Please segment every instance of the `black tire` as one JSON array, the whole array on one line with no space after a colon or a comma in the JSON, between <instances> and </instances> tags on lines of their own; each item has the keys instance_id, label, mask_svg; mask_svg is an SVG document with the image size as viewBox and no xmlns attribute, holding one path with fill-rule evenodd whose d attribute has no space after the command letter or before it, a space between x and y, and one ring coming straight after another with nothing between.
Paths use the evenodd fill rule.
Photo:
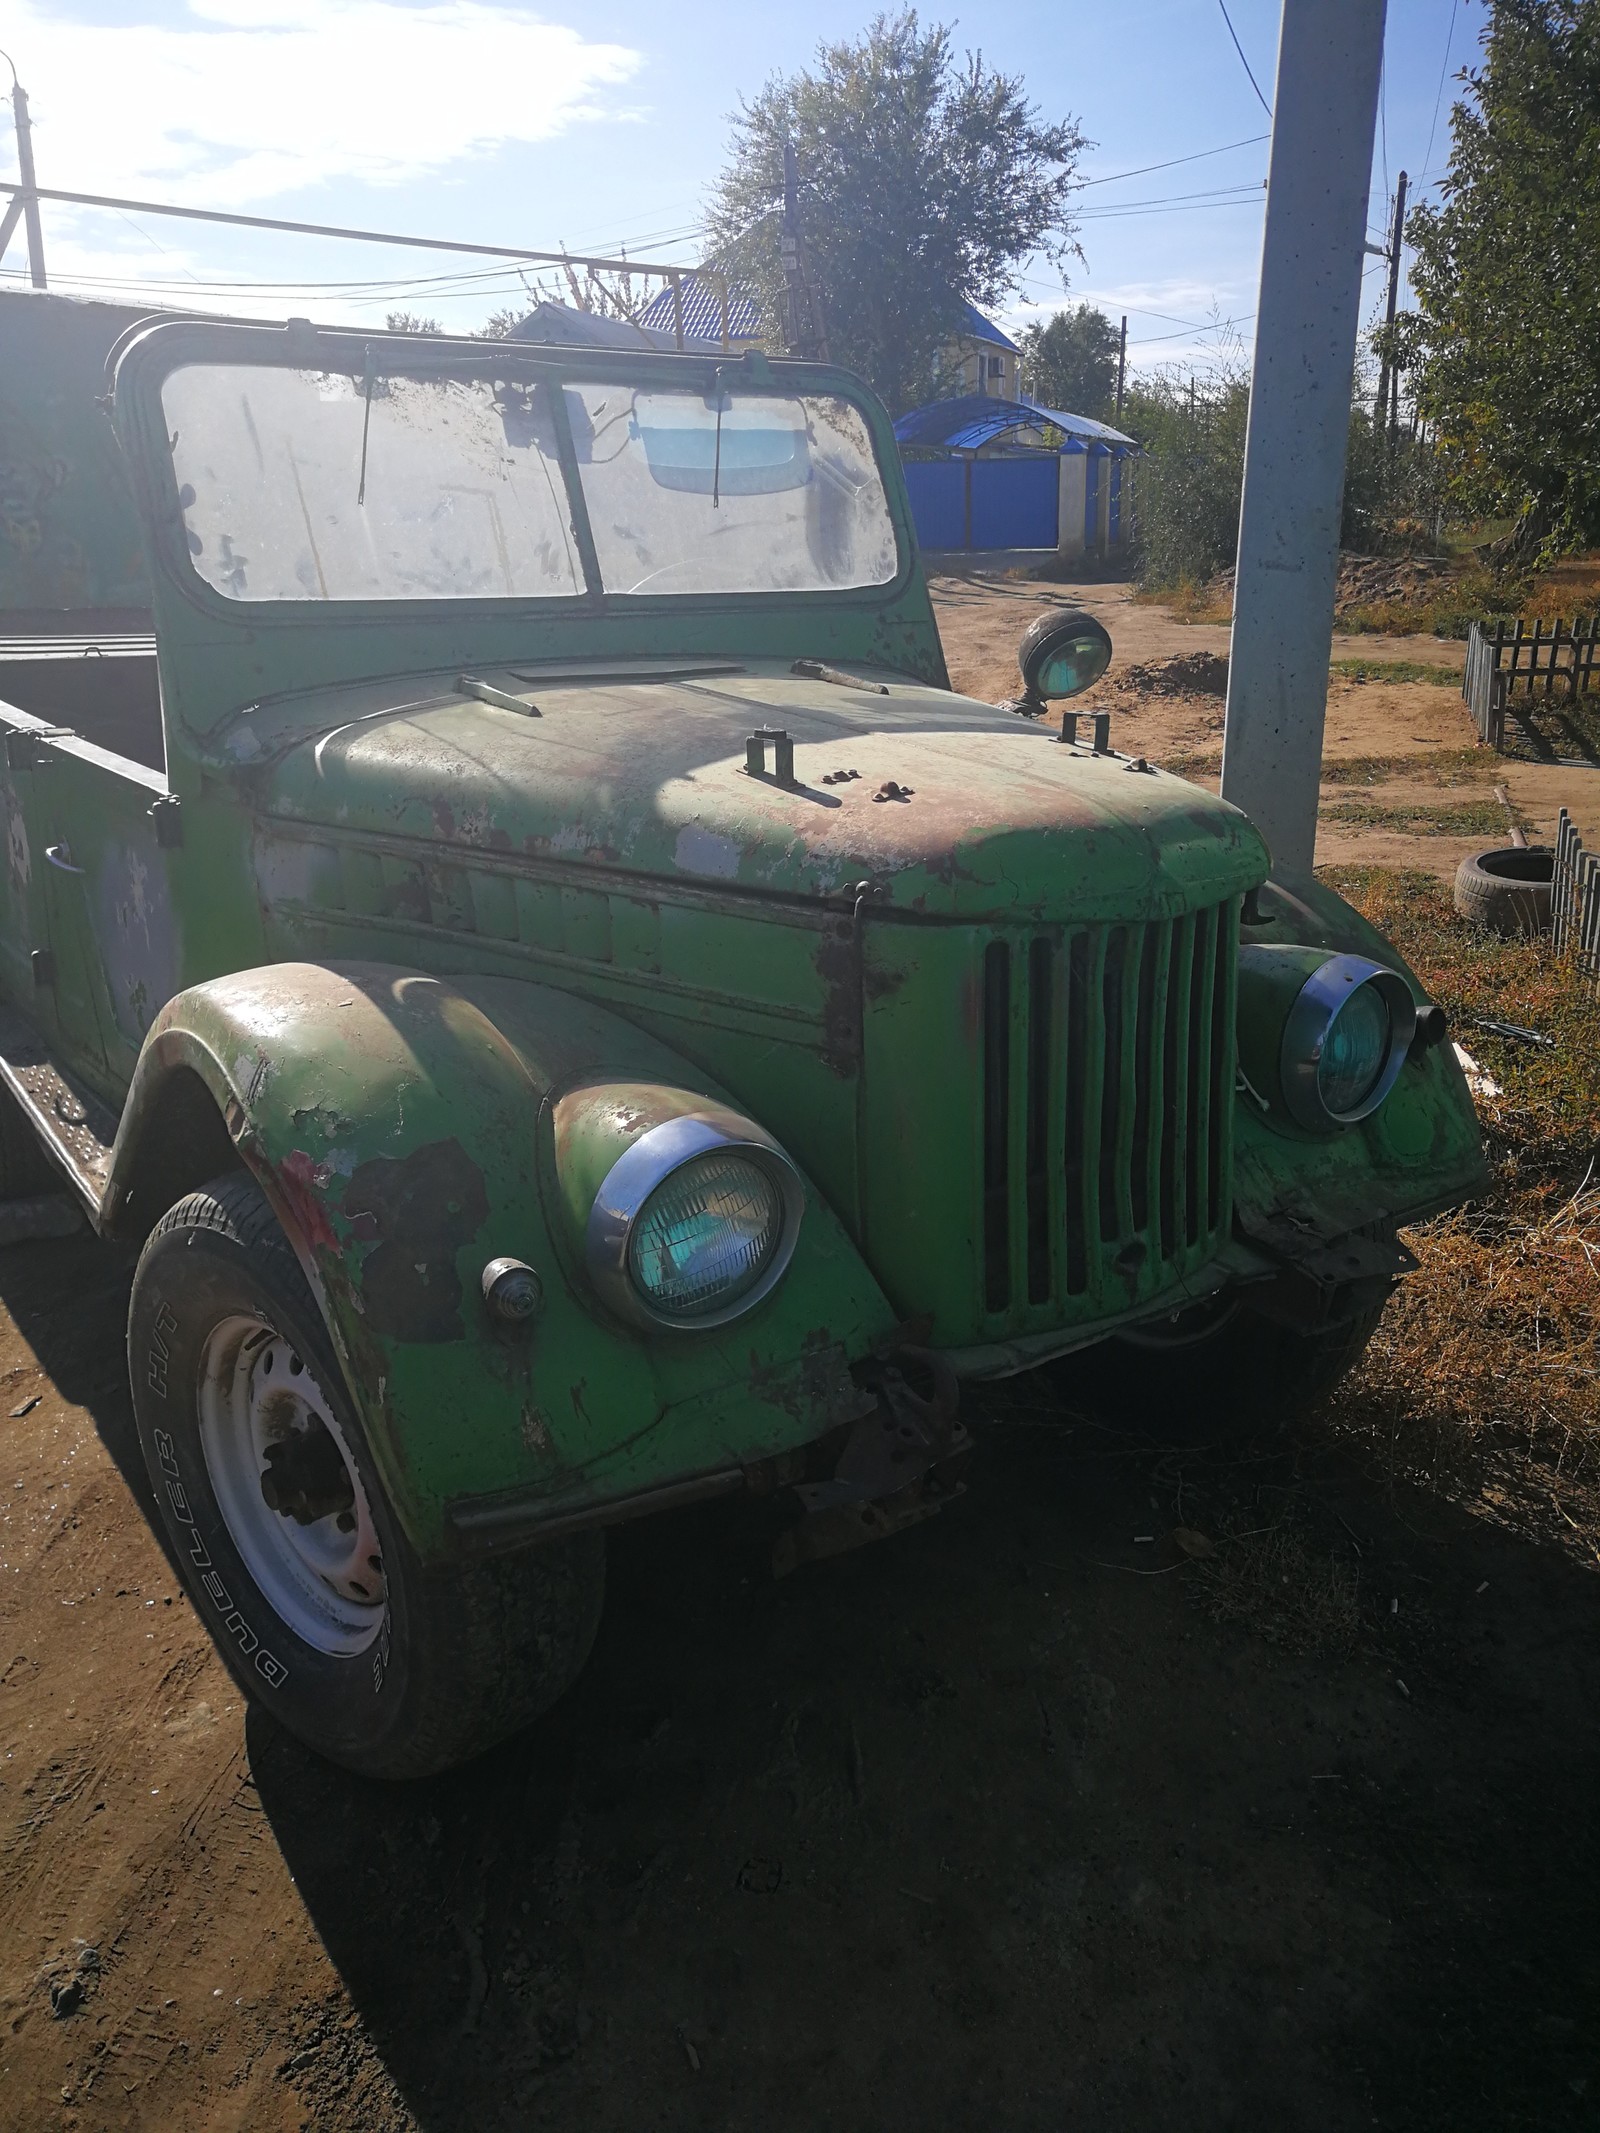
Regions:
<instances>
[{"instance_id":1,"label":"black tire","mask_svg":"<svg viewBox=\"0 0 1600 2133\"><path fill-rule=\"evenodd\" d=\"M1461 915L1502 935L1534 937L1551 930L1554 853L1547 847L1506 847L1461 860L1454 883L1454 906Z\"/></svg>"},{"instance_id":2,"label":"black tire","mask_svg":"<svg viewBox=\"0 0 1600 2133\"><path fill-rule=\"evenodd\" d=\"M582 1670L598 1625L604 1587L604 1539L599 1533L577 1534L504 1560L442 1568L421 1563L388 1506L340 1376L323 1321L294 1254L253 1179L233 1174L186 1198L162 1217L143 1249L134 1278L129 1321L130 1370L139 1437L170 1547L191 1598L237 1682L294 1735L330 1760L372 1778L413 1779L466 1760L533 1720ZM315 1578L280 1572L276 1550L298 1565L288 1523L311 1535L355 1530L356 1510L344 1510L290 1521L248 1498L253 1437L228 1430L240 1413L236 1392L218 1398L218 1356L239 1339L230 1385L251 1384L268 1351L289 1357L269 1398L292 1394L285 1369L300 1371L290 1400L312 1401L329 1419L335 1490L359 1491L360 1537L376 1536L373 1587L360 1601L327 1588L330 1623L325 1635L316 1614ZM246 1487L246 1510L232 1497L242 1546L219 1502L217 1475L224 1493ZM318 1432L314 1418L306 1430L276 1423L284 1440L303 1445ZM270 1599L260 1577L276 1582L283 1604ZM252 1319L263 1331L233 1333Z\"/></svg>"},{"instance_id":3,"label":"black tire","mask_svg":"<svg viewBox=\"0 0 1600 2133\"><path fill-rule=\"evenodd\" d=\"M1349 1317L1316 1333L1301 1333L1250 1311L1243 1299L1224 1297L1132 1335L1110 1339L1057 1365L1072 1396L1170 1443L1222 1440L1290 1420L1326 1397L1362 1357L1382 1316L1383 1302L1369 1304Z\"/></svg>"},{"instance_id":4,"label":"black tire","mask_svg":"<svg viewBox=\"0 0 1600 2133\"><path fill-rule=\"evenodd\" d=\"M63 1171L49 1158L10 1089L0 1088L0 1201L31 1197L67 1189Z\"/></svg>"}]
</instances>

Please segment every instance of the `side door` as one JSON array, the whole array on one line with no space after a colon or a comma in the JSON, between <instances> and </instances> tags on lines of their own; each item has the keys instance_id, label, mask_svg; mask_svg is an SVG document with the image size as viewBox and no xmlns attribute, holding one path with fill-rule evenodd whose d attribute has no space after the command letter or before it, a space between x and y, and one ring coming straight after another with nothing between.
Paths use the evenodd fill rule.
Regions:
<instances>
[{"instance_id":1,"label":"side door","mask_svg":"<svg viewBox=\"0 0 1600 2133\"><path fill-rule=\"evenodd\" d=\"M48 880L38 796L39 772L44 750L43 736L52 730L47 721L0 701L0 799L5 841L0 877L0 990L50 1037L56 1033Z\"/></svg>"},{"instance_id":2,"label":"side door","mask_svg":"<svg viewBox=\"0 0 1600 2133\"><path fill-rule=\"evenodd\" d=\"M29 814L36 831L35 868L43 877L51 964L52 1026L63 1062L107 1095L119 1098L129 1081L149 1024L179 984L180 955L172 877L182 818L162 773L73 736L56 733L36 741Z\"/></svg>"}]
</instances>

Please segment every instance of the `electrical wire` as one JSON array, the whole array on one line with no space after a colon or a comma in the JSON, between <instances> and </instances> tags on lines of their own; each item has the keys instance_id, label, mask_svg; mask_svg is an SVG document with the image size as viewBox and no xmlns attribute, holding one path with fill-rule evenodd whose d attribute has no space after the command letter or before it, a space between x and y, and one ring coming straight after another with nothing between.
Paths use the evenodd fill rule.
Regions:
<instances>
[{"instance_id":1,"label":"electrical wire","mask_svg":"<svg viewBox=\"0 0 1600 2133\"><path fill-rule=\"evenodd\" d=\"M1426 152L1423 161L1425 170L1431 166L1431 158L1442 99L1449 66L1450 55L1458 4L1458 0L1451 0L1444 55Z\"/></svg>"},{"instance_id":2,"label":"electrical wire","mask_svg":"<svg viewBox=\"0 0 1600 2133\"><path fill-rule=\"evenodd\" d=\"M1230 37L1252 87L1263 109L1271 120L1273 114L1272 109L1262 92L1229 17L1225 0L1217 1Z\"/></svg>"},{"instance_id":3,"label":"electrical wire","mask_svg":"<svg viewBox=\"0 0 1600 2133\"><path fill-rule=\"evenodd\" d=\"M1209 202L1223 200L1231 196L1259 196L1264 181L1256 180L1221 188L1212 188L1182 195L1149 197L1102 208L1092 207L1081 211L1083 219L1101 219L1154 207L1168 206L1191 202Z\"/></svg>"},{"instance_id":4,"label":"electrical wire","mask_svg":"<svg viewBox=\"0 0 1600 2133\"><path fill-rule=\"evenodd\" d=\"M1271 138L1268 133L1204 151L1200 151L1120 173L1084 179L1083 187L1120 182L1128 178L1151 173L1191 162L1227 153L1239 148L1256 145Z\"/></svg>"}]
</instances>

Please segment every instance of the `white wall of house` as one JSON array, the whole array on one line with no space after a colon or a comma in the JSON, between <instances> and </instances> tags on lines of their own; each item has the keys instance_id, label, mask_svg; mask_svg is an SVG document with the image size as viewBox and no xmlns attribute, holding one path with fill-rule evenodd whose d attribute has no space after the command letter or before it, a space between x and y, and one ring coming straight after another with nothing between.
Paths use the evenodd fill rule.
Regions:
<instances>
[{"instance_id":1,"label":"white wall of house","mask_svg":"<svg viewBox=\"0 0 1600 2133\"><path fill-rule=\"evenodd\" d=\"M942 359L950 379L945 396L973 394L1015 399L1019 389L1019 358L1015 351L1001 348L992 343L961 337L946 346Z\"/></svg>"}]
</instances>

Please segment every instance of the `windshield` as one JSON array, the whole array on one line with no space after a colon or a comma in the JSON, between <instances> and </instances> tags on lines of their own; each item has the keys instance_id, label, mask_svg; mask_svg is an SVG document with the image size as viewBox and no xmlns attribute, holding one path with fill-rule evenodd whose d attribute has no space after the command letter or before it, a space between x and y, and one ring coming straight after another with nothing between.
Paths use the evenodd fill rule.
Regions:
<instances>
[{"instance_id":1,"label":"windshield","mask_svg":"<svg viewBox=\"0 0 1600 2133\"><path fill-rule=\"evenodd\" d=\"M896 576L897 556L893 528L866 424L857 408L837 397L636 391L626 386L584 384L568 390L583 488L606 590L631 593L770 592L885 584Z\"/></svg>"},{"instance_id":2,"label":"windshield","mask_svg":"<svg viewBox=\"0 0 1600 2133\"><path fill-rule=\"evenodd\" d=\"M569 499L557 448L553 381L517 382L483 376L389 376L369 363L359 375L259 365L186 365L163 382L163 405L192 567L216 591L236 601L346 601L573 597L586 589L574 516L587 513L605 592L627 594L760 593L889 584L899 568L895 536L867 425L859 410L839 396L684 390L572 381L562 388L583 495Z\"/></svg>"}]
</instances>

